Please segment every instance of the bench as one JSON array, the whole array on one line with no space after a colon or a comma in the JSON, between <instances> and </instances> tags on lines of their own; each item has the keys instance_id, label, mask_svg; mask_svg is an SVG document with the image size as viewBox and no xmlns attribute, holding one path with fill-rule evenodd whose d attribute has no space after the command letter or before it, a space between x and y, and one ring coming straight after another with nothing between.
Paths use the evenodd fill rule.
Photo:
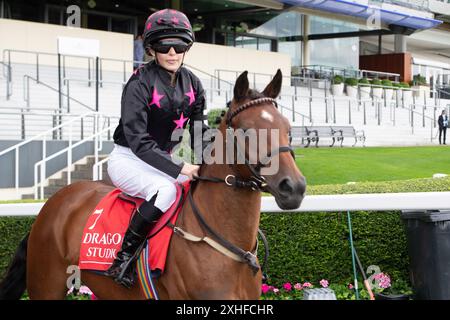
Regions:
<instances>
[{"instance_id":1,"label":"bench","mask_svg":"<svg viewBox=\"0 0 450 320\"><path fill-rule=\"evenodd\" d=\"M309 126L311 127L306 127L307 133L308 131L308 136L310 137L312 142L315 142L315 146L318 147L319 140L322 138L333 138L333 134L330 126ZM333 142L330 146L331 148L334 144L334 140Z\"/></svg>"},{"instance_id":2,"label":"bench","mask_svg":"<svg viewBox=\"0 0 450 320\"><path fill-rule=\"evenodd\" d=\"M291 129L291 135L290 139L294 146L297 140L301 138L301 145L305 144L305 139L306 141L305 149L310 146L311 142L315 142L315 146L318 147L318 143L321 138L333 138L332 132L330 126L292 126Z\"/></svg>"},{"instance_id":3,"label":"bench","mask_svg":"<svg viewBox=\"0 0 450 320\"><path fill-rule=\"evenodd\" d=\"M355 142L352 146L356 145L358 141L362 142L363 146L365 146L365 141L366 139L365 134L363 130L357 130L352 126L333 126L331 127L333 138L333 142L332 147L336 141L340 142L340 144L341 148L345 137L354 138Z\"/></svg>"},{"instance_id":4,"label":"bench","mask_svg":"<svg viewBox=\"0 0 450 320\"><path fill-rule=\"evenodd\" d=\"M315 141L315 146L318 147L319 140L322 138L331 138L332 140L330 147L333 147L336 142L340 142L341 148L343 145L344 138L350 137L355 139L354 147L358 141L362 141L363 147L366 139L365 134L363 130L357 130L352 126L294 126L291 128L290 139L290 143L295 146L300 145L298 142L301 138L301 145L303 145L304 145L306 140L305 148L309 147L310 143Z\"/></svg>"}]
</instances>

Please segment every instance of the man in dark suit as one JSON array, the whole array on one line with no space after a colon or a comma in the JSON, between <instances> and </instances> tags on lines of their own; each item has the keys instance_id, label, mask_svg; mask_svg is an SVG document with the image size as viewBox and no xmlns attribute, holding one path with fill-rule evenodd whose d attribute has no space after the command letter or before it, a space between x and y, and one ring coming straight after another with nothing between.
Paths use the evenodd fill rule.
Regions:
<instances>
[{"instance_id":1,"label":"man in dark suit","mask_svg":"<svg viewBox=\"0 0 450 320\"><path fill-rule=\"evenodd\" d=\"M442 112L438 119L439 131L439 144L441 144L441 138L443 132L443 144L446 145L446 132L448 125L448 117L445 110L442 110Z\"/></svg>"}]
</instances>

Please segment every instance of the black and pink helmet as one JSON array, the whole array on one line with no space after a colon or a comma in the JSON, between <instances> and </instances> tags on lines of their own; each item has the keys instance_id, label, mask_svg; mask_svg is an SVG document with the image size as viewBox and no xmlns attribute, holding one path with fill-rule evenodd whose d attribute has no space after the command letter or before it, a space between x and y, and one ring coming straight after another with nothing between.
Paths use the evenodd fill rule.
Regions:
<instances>
[{"instance_id":1,"label":"black and pink helmet","mask_svg":"<svg viewBox=\"0 0 450 320\"><path fill-rule=\"evenodd\" d=\"M164 9L159 11L158 11L149 16L146 22L143 35L144 47L151 47L152 44L164 38L179 38L191 45L195 40L194 33L191 24L185 14L179 11L171 9Z\"/></svg>"}]
</instances>

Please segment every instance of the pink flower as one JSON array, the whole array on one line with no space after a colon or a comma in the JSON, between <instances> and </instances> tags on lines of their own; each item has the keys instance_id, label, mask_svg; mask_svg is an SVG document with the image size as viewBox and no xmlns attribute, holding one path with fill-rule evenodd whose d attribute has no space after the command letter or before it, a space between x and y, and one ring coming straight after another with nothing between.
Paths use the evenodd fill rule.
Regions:
<instances>
[{"instance_id":1,"label":"pink flower","mask_svg":"<svg viewBox=\"0 0 450 320\"><path fill-rule=\"evenodd\" d=\"M270 291L271 287L266 284L262 284L261 289L262 293L265 294Z\"/></svg>"},{"instance_id":2,"label":"pink flower","mask_svg":"<svg viewBox=\"0 0 450 320\"><path fill-rule=\"evenodd\" d=\"M378 284L378 287L384 289L389 288L391 285L391 281L389 275L383 273L379 273L375 275L374 278Z\"/></svg>"},{"instance_id":3,"label":"pink flower","mask_svg":"<svg viewBox=\"0 0 450 320\"><path fill-rule=\"evenodd\" d=\"M90 295L90 300L98 300L98 298L96 297L94 293L92 293L91 297Z\"/></svg>"},{"instance_id":4,"label":"pink flower","mask_svg":"<svg viewBox=\"0 0 450 320\"><path fill-rule=\"evenodd\" d=\"M319 282L320 284L323 288L327 288L329 284L329 282L327 280L323 279Z\"/></svg>"},{"instance_id":5,"label":"pink flower","mask_svg":"<svg viewBox=\"0 0 450 320\"><path fill-rule=\"evenodd\" d=\"M302 290L303 288L301 284L300 283L296 283L294 286L295 289L298 290Z\"/></svg>"},{"instance_id":6,"label":"pink flower","mask_svg":"<svg viewBox=\"0 0 450 320\"><path fill-rule=\"evenodd\" d=\"M278 294L280 290L278 288L274 288L273 291L275 294Z\"/></svg>"},{"instance_id":7,"label":"pink flower","mask_svg":"<svg viewBox=\"0 0 450 320\"><path fill-rule=\"evenodd\" d=\"M313 286L311 283L307 282L306 281L303 285L304 289L305 287L309 288L312 288Z\"/></svg>"},{"instance_id":8,"label":"pink flower","mask_svg":"<svg viewBox=\"0 0 450 320\"><path fill-rule=\"evenodd\" d=\"M86 286L81 286L79 290L79 293L82 294L86 294L91 295L93 294L91 290Z\"/></svg>"},{"instance_id":9,"label":"pink flower","mask_svg":"<svg viewBox=\"0 0 450 320\"><path fill-rule=\"evenodd\" d=\"M348 286L348 289L352 290L354 287L352 286L354 285L350 283Z\"/></svg>"},{"instance_id":10,"label":"pink flower","mask_svg":"<svg viewBox=\"0 0 450 320\"><path fill-rule=\"evenodd\" d=\"M283 286L283 289L289 292L290 291L292 290L292 285L288 282L289 283L285 283Z\"/></svg>"}]
</instances>

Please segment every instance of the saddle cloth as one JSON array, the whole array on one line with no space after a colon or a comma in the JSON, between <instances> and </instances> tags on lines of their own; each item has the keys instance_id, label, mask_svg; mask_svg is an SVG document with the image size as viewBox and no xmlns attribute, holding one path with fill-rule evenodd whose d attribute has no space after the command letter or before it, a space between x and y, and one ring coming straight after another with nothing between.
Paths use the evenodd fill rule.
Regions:
<instances>
[{"instance_id":1,"label":"saddle cloth","mask_svg":"<svg viewBox=\"0 0 450 320\"><path fill-rule=\"evenodd\" d=\"M136 209L144 200L124 195L120 189L114 189L101 200L89 217L84 228L81 244L79 260L79 268L88 270L105 271L109 268L121 247L123 238L133 214ZM165 212L149 233L149 239L147 244L149 253L147 263L151 271L161 275L164 270L166 259L171 237L173 233L173 229L166 225L168 222L175 223L182 206L184 200L190 187L190 181L187 181L182 184L176 184L177 190L177 198L173 205Z\"/></svg>"}]
</instances>

